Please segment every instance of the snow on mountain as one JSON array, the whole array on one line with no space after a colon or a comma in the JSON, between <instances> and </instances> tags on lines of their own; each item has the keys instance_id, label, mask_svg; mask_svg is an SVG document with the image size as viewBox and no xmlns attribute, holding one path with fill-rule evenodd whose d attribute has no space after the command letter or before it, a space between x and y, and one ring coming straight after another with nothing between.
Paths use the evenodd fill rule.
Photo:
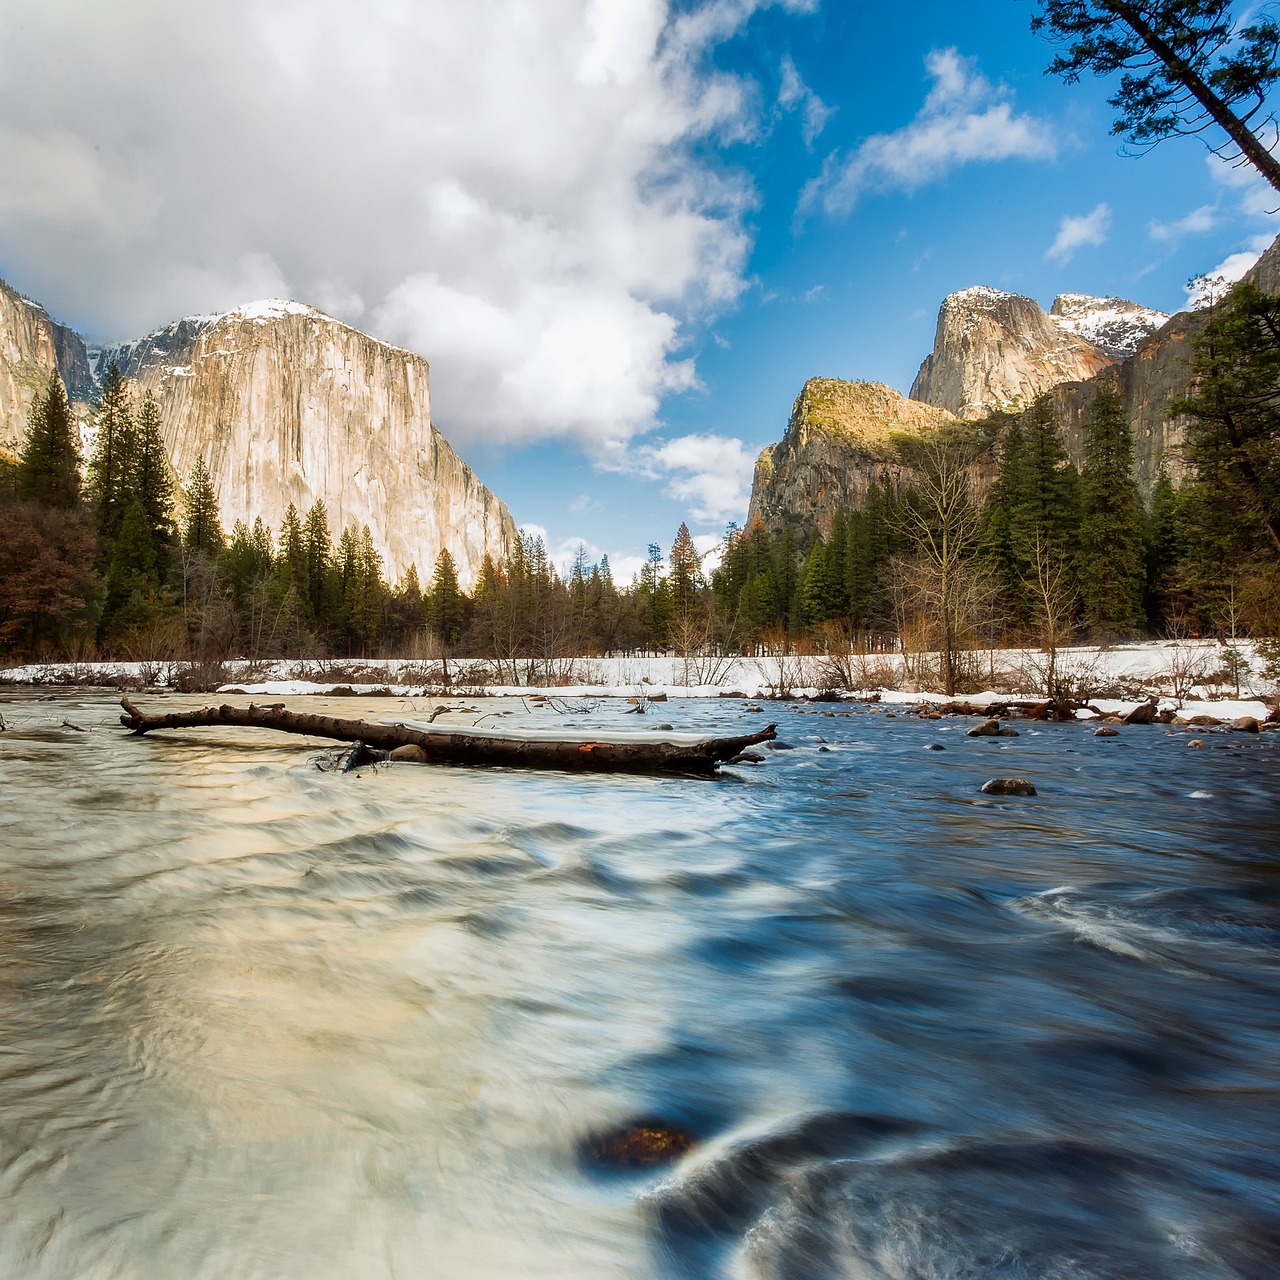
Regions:
<instances>
[{"instance_id":1,"label":"snow on mountain","mask_svg":"<svg viewBox=\"0 0 1280 1280\"><path fill-rule=\"evenodd\" d=\"M1127 300L1113 297L1100 298L1087 295L1070 293L1057 296L1048 314L1065 330L1083 338L1116 359L1125 359L1170 319L1168 315Z\"/></svg>"}]
</instances>

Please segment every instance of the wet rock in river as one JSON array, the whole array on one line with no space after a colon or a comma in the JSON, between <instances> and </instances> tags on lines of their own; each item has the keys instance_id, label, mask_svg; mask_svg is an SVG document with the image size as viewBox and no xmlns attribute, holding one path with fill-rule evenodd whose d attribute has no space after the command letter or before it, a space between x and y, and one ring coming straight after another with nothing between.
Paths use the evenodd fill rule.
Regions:
<instances>
[{"instance_id":1,"label":"wet rock in river","mask_svg":"<svg viewBox=\"0 0 1280 1280\"><path fill-rule=\"evenodd\" d=\"M394 762L428 763L430 757L423 747L415 744L405 744L395 748L390 752L389 759Z\"/></svg>"},{"instance_id":2,"label":"wet rock in river","mask_svg":"<svg viewBox=\"0 0 1280 1280\"><path fill-rule=\"evenodd\" d=\"M1010 796L1034 796L1038 794L1036 788L1030 780L1017 778L992 778L982 785L981 790L984 794Z\"/></svg>"},{"instance_id":3,"label":"wet rock in river","mask_svg":"<svg viewBox=\"0 0 1280 1280\"><path fill-rule=\"evenodd\" d=\"M1253 733L1258 733L1260 729L1259 723L1255 717L1246 715L1237 718L1232 721L1231 728L1235 731Z\"/></svg>"},{"instance_id":4,"label":"wet rock in river","mask_svg":"<svg viewBox=\"0 0 1280 1280\"><path fill-rule=\"evenodd\" d=\"M1104 725L1094 731L1094 737L1106 738L1115 737L1119 734L1116 729L1108 725Z\"/></svg>"},{"instance_id":5,"label":"wet rock in river","mask_svg":"<svg viewBox=\"0 0 1280 1280\"><path fill-rule=\"evenodd\" d=\"M995 718L990 718L967 731L967 736L974 737L999 736L1001 732L1001 725L999 720Z\"/></svg>"},{"instance_id":6,"label":"wet rock in river","mask_svg":"<svg viewBox=\"0 0 1280 1280\"><path fill-rule=\"evenodd\" d=\"M628 1170L648 1168L671 1163L678 1159L694 1145L695 1139L689 1132L671 1123L651 1117L642 1117L615 1128L591 1136L585 1145L585 1154L593 1163L608 1168Z\"/></svg>"}]
</instances>

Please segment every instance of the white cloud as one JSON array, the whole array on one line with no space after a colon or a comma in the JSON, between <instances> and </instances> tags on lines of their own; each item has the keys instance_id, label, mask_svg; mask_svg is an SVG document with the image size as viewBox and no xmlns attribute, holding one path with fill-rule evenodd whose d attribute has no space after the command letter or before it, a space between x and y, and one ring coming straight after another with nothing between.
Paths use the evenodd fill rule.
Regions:
<instances>
[{"instance_id":1,"label":"white cloud","mask_svg":"<svg viewBox=\"0 0 1280 1280\"><path fill-rule=\"evenodd\" d=\"M1234 194L1238 208L1246 217L1265 218L1275 214L1280 203L1280 196L1260 174L1250 165L1238 163L1226 163L1214 155L1208 155L1206 160L1212 179L1219 185Z\"/></svg>"},{"instance_id":2,"label":"white cloud","mask_svg":"<svg viewBox=\"0 0 1280 1280\"><path fill-rule=\"evenodd\" d=\"M925 66L933 84L917 117L899 130L867 137L850 156L830 155L821 176L807 186L801 200L802 210L818 203L831 215L848 213L864 194L894 190L911 191L938 180L964 164L1014 159L1037 160L1053 158L1057 148L1049 123L1027 114L1015 114L1009 93L980 74L974 60L966 59L953 48L930 52Z\"/></svg>"},{"instance_id":3,"label":"white cloud","mask_svg":"<svg viewBox=\"0 0 1280 1280\"><path fill-rule=\"evenodd\" d=\"M676 501L687 503L692 516L698 521L724 521L731 518L742 519L748 504L755 459L739 439L710 434L696 434L668 440L660 445L644 447L637 456L641 473L652 479L668 478L665 494Z\"/></svg>"},{"instance_id":4,"label":"white cloud","mask_svg":"<svg viewBox=\"0 0 1280 1280\"><path fill-rule=\"evenodd\" d=\"M1056 238L1044 255L1046 260L1064 264L1070 261L1078 249L1086 245L1099 246L1105 243L1110 229L1111 207L1103 201L1087 214L1064 216L1061 220Z\"/></svg>"},{"instance_id":5,"label":"white cloud","mask_svg":"<svg viewBox=\"0 0 1280 1280\"><path fill-rule=\"evenodd\" d=\"M1192 283L1187 292L1187 308L1194 307L1202 303L1212 292L1217 282L1231 283L1241 279L1256 262L1261 254L1271 245L1273 238L1269 233L1263 233L1252 237L1242 249L1232 253Z\"/></svg>"},{"instance_id":6,"label":"white cloud","mask_svg":"<svg viewBox=\"0 0 1280 1280\"><path fill-rule=\"evenodd\" d=\"M605 454L654 425L661 397L696 385L683 326L736 302L750 246L743 218L757 197L745 177L706 158L706 141L750 136L760 128L758 87L715 67L712 52L770 3L796 13L813 10L816 0L708 0L674 14L669 0L373 0L356 8L344 0L230 0L204 7L137 0L88 7L77 0L44 0L7 23L0 52L0 259L15 284L100 340L135 336L187 313L217 310L272 293L312 302L430 359L435 416L450 437L522 442L555 436Z\"/></svg>"},{"instance_id":7,"label":"white cloud","mask_svg":"<svg viewBox=\"0 0 1280 1280\"><path fill-rule=\"evenodd\" d=\"M806 146L811 148L836 109L825 104L804 82L792 58L788 55L781 60L781 82L778 97L778 107L784 111L800 111L802 123L802 136Z\"/></svg>"},{"instance_id":8,"label":"white cloud","mask_svg":"<svg viewBox=\"0 0 1280 1280\"><path fill-rule=\"evenodd\" d=\"M1171 222L1165 223L1153 220L1148 223L1147 232L1151 238L1161 242L1177 241L1188 235L1205 233L1214 229L1218 220L1218 212L1214 205L1204 205Z\"/></svg>"}]
</instances>

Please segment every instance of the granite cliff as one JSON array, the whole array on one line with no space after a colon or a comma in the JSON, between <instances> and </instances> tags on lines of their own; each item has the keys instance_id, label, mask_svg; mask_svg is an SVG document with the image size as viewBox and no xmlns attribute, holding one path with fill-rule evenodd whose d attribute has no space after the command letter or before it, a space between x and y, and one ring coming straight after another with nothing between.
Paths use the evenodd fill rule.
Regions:
<instances>
[{"instance_id":1,"label":"granite cliff","mask_svg":"<svg viewBox=\"0 0 1280 1280\"><path fill-rule=\"evenodd\" d=\"M303 514L317 499L325 502L334 539L344 526L368 524L391 581L414 565L425 586L442 546L451 552L464 588L475 582L485 553L503 557L517 533L507 506L483 486L431 422L427 362L298 303L274 300L219 314L185 318L137 341L93 353L92 363L76 335L62 338L42 310L9 293L0 297L0 417L7 441L18 442L33 392L56 362L77 389L98 379L112 361L139 389L156 394L171 462L180 481L186 481L198 456L203 458L218 489L223 526L260 517L277 532L290 501Z\"/></svg>"},{"instance_id":2,"label":"granite cliff","mask_svg":"<svg viewBox=\"0 0 1280 1280\"><path fill-rule=\"evenodd\" d=\"M93 398L95 386L84 342L72 330L52 320L44 308L20 295L0 280L0 451L15 453L24 438L28 413L35 395L45 387L51 370L57 367L73 401L86 402Z\"/></svg>"},{"instance_id":3,"label":"granite cliff","mask_svg":"<svg viewBox=\"0 0 1280 1280\"><path fill-rule=\"evenodd\" d=\"M787 522L806 529L816 526L826 535L835 509L863 504L869 485L884 473L896 483L904 468L894 444L896 438L926 434L957 420L951 412L908 399L884 384L813 377L806 382L793 407L787 431L780 442L763 450L756 463L748 522L758 518L774 531Z\"/></svg>"},{"instance_id":4,"label":"granite cliff","mask_svg":"<svg viewBox=\"0 0 1280 1280\"><path fill-rule=\"evenodd\" d=\"M1087 379L1114 364L1114 358L1083 337L1051 318L1032 299L977 285L947 296L940 309L933 350L924 360L910 391L910 398L945 409L961 418L981 418L996 410L1017 410L1026 407L1038 394L1064 382Z\"/></svg>"},{"instance_id":5,"label":"granite cliff","mask_svg":"<svg viewBox=\"0 0 1280 1280\"><path fill-rule=\"evenodd\" d=\"M1194 339L1204 323L1205 313L1196 310L1180 312L1171 317L1121 363L1088 380L1065 383L1053 389L1053 399L1068 451L1077 466L1083 461L1083 424L1089 406L1102 385L1113 385L1122 395L1133 435L1135 455L1134 474L1144 495L1149 492L1163 466L1176 482L1184 476L1186 469L1180 453L1186 422L1169 411L1169 404L1185 392L1190 381ZM1280 294L1280 238L1276 239L1244 277L1265 291Z\"/></svg>"}]
</instances>

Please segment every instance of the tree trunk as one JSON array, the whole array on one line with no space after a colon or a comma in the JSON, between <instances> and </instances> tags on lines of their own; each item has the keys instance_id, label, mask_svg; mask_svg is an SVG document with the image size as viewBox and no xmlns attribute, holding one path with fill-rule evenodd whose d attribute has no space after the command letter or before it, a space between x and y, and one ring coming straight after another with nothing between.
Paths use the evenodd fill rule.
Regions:
<instances>
[{"instance_id":1,"label":"tree trunk","mask_svg":"<svg viewBox=\"0 0 1280 1280\"><path fill-rule=\"evenodd\" d=\"M120 702L126 714L119 717L123 726L139 734L161 729L224 725L268 729L347 742L361 742L386 750L409 745L421 747L430 763L550 769L583 772L666 773L708 775L752 745L776 738L776 725L771 724L752 734L722 738L709 738L692 745L667 742L615 741L559 741L501 738L478 732L448 732L286 711L282 706L208 707L193 711L151 715L141 712L126 695Z\"/></svg>"}]
</instances>

